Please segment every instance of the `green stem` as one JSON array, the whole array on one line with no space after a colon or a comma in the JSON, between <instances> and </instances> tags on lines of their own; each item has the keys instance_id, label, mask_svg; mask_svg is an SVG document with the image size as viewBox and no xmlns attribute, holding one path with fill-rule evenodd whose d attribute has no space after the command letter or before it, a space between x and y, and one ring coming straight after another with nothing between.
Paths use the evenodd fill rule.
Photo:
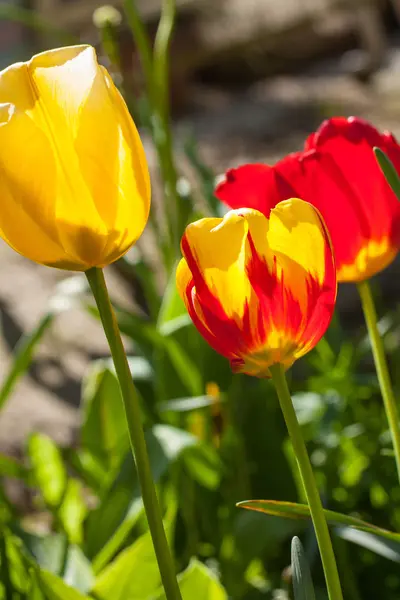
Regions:
<instances>
[{"instance_id":1,"label":"green stem","mask_svg":"<svg viewBox=\"0 0 400 600\"><path fill-rule=\"evenodd\" d=\"M129 431L132 450L135 460L142 493L143 502L167 600L182 600L175 573L174 565L164 530L160 508L151 472L149 459L143 430L139 400L135 389L115 315L109 297L103 271L97 268L93 268L85 272L98 308L103 326L109 345L116 371L120 385Z\"/></svg>"},{"instance_id":2,"label":"green stem","mask_svg":"<svg viewBox=\"0 0 400 600\"><path fill-rule=\"evenodd\" d=\"M329 600L343 600L339 577L331 540L322 505L311 465L301 431L292 402L283 367L279 363L270 367L272 378L291 440L308 501L322 561L329 596Z\"/></svg>"},{"instance_id":3,"label":"green stem","mask_svg":"<svg viewBox=\"0 0 400 600\"><path fill-rule=\"evenodd\" d=\"M377 324L377 316L371 289L368 281L363 281L357 285L368 331L379 383L390 430L393 444L398 476L400 482L400 434L399 415L391 383L389 372L382 341Z\"/></svg>"}]
</instances>

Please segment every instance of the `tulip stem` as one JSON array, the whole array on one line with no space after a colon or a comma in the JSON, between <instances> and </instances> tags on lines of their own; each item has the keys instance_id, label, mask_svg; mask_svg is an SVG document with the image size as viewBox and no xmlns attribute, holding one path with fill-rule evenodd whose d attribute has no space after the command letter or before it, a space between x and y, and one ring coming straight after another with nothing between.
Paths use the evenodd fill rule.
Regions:
<instances>
[{"instance_id":1,"label":"tulip stem","mask_svg":"<svg viewBox=\"0 0 400 600\"><path fill-rule=\"evenodd\" d=\"M364 281L357 284L368 332L375 364L378 379L391 434L399 481L400 481L400 430L399 415L392 387L382 339L378 330L376 310L369 282Z\"/></svg>"},{"instance_id":2,"label":"tulip stem","mask_svg":"<svg viewBox=\"0 0 400 600\"><path fill-rule=\"evenodd\" d=\"M121 390L128 426L132 450L140 483L143 501L156 556L167 600L182 600L176 577L174 565L163 525L161 512L151 472L150 464L142 424L142 419L139 401L133 381L120 333L112 306L109 297L102 269L93 268L85 272L98 308L101 320L109 345Z\"/></svg>"},{"instance_id":3,"label":"tulip stem","mask_svg":"<svg viewBox=\"0 0 400 600\"><path fill-rule=\"evenodd\" d=\"M270 367L272 378L279 400L282 411L293 447L309 506L322 561L329 596L329 600L343 600L339 577L331 540L321 501L306 447L293 405L285 375L283 365L275 364Z\"/></svg>"}]
</instances>

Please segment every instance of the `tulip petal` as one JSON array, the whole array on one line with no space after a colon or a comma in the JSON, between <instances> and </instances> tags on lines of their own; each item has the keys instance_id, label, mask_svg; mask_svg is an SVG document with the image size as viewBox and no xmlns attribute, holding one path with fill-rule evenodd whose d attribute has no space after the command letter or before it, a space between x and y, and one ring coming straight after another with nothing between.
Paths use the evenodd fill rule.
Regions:
<instances>
[{"instance_id":1,"label":"tulip petal","mask_svg":"<svg viewBox=\"0 0 400 600\"><path fill-rule=\"evenodd\" d=\"M197 293L201 296L209 296L210 294L218 299L224 312L230 317L235 317L239 319L243 316L245 305L251 295L251 290L245 270L246 264L245 244L247 233L247 224L245 220L234 212L230 212L222 219L202 219L188 226L182 240L182 250L192 274Z\"/></svg>"}]
</instances>

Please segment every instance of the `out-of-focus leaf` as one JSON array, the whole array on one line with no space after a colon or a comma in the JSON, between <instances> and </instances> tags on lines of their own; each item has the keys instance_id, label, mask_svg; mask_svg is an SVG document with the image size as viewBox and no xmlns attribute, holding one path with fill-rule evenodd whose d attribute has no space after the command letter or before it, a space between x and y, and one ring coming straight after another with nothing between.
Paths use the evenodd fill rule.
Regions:
<instances>
[{"instance_id":1,"label":"out-of-focus leaf","mask_svg":"<svg viewBox=\"0 0 400 600\"><path fill-rule=\"evenodd\" d=\"M228 595L214 573L205 565L194 559L192 559L187 569L178 576L179 585L182 596L182 600L228 600ZM165 593L161 592L154 600L166 600Z\"/></svg>"},{"instance_id":2,"label":"out-of-focus leaf","mask_svg":"<svg viewBox=\"0 0 400 600\"><path fill-rule=\"evenodd\" d=\"M393 164L389 158L386 153L376 146L373 150L378 163L388 183L399 200L400 200L400 178L398 173Z\"/></svg>"},{"instance_id":3,"label":"out-of-focus leaf","mask_svg":"<svg viewBox=\"0 0 400 600\"><path fill-rule=\"evenodd\" d=\"M291 556L292 574L293 582L294 600L315 600L315 594L310 571L309 565L299 538L295 536L292 541L291 552Z\"/></svg>"},{"instance_id":4,"label":"out-of-focus leaf","mask_svg":"<svg viewBox=\"0 0 400 600\"><path fill-rule=\"evenodd\" d=\"M99 462L103 464L106 470L112 473L114 468L118 467L123 457L129 448L129 437L124 408L122 403L119 383L115 373L105 365L105 361L97 361L91 367L85 379L83 387L83 421L81 436L83 448L91 453Z\"/></svg>"},{"instance_id":5,"label":"out-of-focus leaf","mask_svg":"<svg viewBox=\"0 0 400 600\"><path fill-rule=\"evenodd\" d=\"M143 600L151 597L156 592L160 585L161 579L150 534L146 533L124 551L107 567L98 576L91 592L100 600Z\"/></svg>"},{"instance_id":6,"label":"out-of-focus leaf","mask_svg":"<svg viewBox=\"0 0 400 600\"><path fill-rule=\"evenodd\" d=\"M341 538L363 547L385 558L397 563L400 563L400 535L398 536L399 540L396 542L378 537L376 535L363 530L358 530L345 526L335 528L335 531Z\"/></svg>"},{"instance_id":7,"label":"out-of-focus leaf","mask_svg":"<svg viewBox=\"0 0 400 600\"><path fill-rule=\"evenodd\" d=\"M82 485L80 481L71 477L67 483L66 489L63 498L62 503L58 511L58 517L68 538L71 543L81 544L83 541L83 523L87 513L87 508L83 498Z\"/></svg>"},{"instance_id":8,"label":"out-of-focus leaf","mask_svg":"<svg viewBox=\"0 0 400 600\"><path fill-rule=\"evenodd\" d=\"M188 136L184 145L184 150L187 157L195 171L200 181L204 197L207 202L209 210L211 216L219 216L222 203L217 199L214 193L216 182L215 174L213 172L202 160L199 154L198 146L194 137L193 134Z\"/></svg>"},{"instance_id":9,"label":"out-of-focus leaf","mask_svg":"<svg viewBox=\"0 0 400 600\"><path fill-rule=\"evenodd\" d=\"M16 532L25 549L41 569L62 577L67 584L83 592L87 592L90 588L93 582L93 575L91 565L80 548L74 545L69 545L67 537L63 534L49 534L44 536L40 536L18 529Z\"/></svg>"},{"instance_id":10,"label":"out-of-focus leaf","mask_svg":"<svg viewBox=\"0 0 400 600\"><path fill-rule=\"evenodd\" d=\"M299 423L305 425L315 420L317 416L324 411L324 398L319 394L311 392L307 392L305 393L293 394L293 403Z\"/></svg>"},{"instance_id":11,"label":"out-of-focus leaf","mask_svg":"<svg viewBox=\"0 0 400 600\"><path fill-rule=\"evenodd\" d=\"M212 406L216 404L216 398L212 396L202 395L202 396L183 398L176 399L165 402L160 404L158 408L162 412L172 411L175 412L188 412ZM221 394L218 398L217 402L219 403L225 400L225 397Z\"/></svg>"},{"instance_id":12,"label":"out-of-focus leaf","mask_svg":"<svg viewBox=\"0 0 400 600\"><path fill-rule=\"evenodd\" d=\"M89 592L94 582L94 577L92 567L90 562L79 547L71 545L68 550L63 576L63 580L72 587L84 593Z\"/></svg>"},{"instance_id":13,"label":"out-of-focus leaf","mask_svg":"<svg viewBox=\"0 0 400 600\"><path fill-rule=\"evenodd\" d=\"M141 348L145 356L152 362L154 350L163 351L168 359L175 373L190 395L196 396L201 394L203 390L202 376L196 364L190 359L185 351L173 337L162 335L152 323L138 316L118 308L116 312L119 325L122 332L132 338ZM174 376L170 372L170 377Z\"/></svg>"},{"instance_id":14,"label":"out-of-focus leaf","mask_svg":"<svg viewBox=\"0 0 400 600\"><path fill-rule=\"evenodd\" d=\"M20 462L13 458L2 453L0 453L0 477L4 476L21 480L26 483L30 483L30 472L28 468Z\"/></svg>"},{"instance_id":15,"label":"out-of-focus leaf","mask_svg":"<svg viewBox=\"0 0 400 600\"><path fill-rule=\"evenodd\" d=\"M206 488L212 490L216 489L220 484L223 465L221 460L215 449L211 446L202 443L197 445L189 447L183 452L183 460L188 471L193 479Z\"/></svg>"},{"instance_id":16,"label":"out-of-focus leaf","mask_svg":"<svg viewBox=\"0 0 400 600\"><path fill-rule=\"evenodd\" d=\"M122 545L143 508L136 470L132 457L129 451L119 473L109 491L102 500L98 508L91 512L87 520L86 549L88 556L92 558L97 572L109 560ZM196 437L182 430L165 425L158 425L146 432L146 439L153 476L155 483L165 474L168 468L187 447L199 443Z\"/></svg>"},{"instance_id":17,"label":"out-of-focus leaf","mask_svg":"<svg viewBox=\"0 0 400 600\"><path fill-rule=\"evenodd\" d=\"M177 290L175 269L174 267L166 289L163 298L157 321L157 329L162 332L162 328L168 323L173 320L187 314L185 306Z\"/></svg>"},{"instance_id":18,"label":"out-of-focus leaf","mask_svg":"<svg viewBox=\"0 0 400 600\"><path fill-rule=\"evenodd\" d=\"M68 45L79 44L79 38L77 38L65 30L57 27L36 13L35 11L4 2L0 4L0 21L18 22L37 31L51 35L53 38L58 40L60 44Z\"/></svg>"},{"instance_id":19,"label":"out-of-focus leaf","mask_svg":"<svg viewBox=\"0 0 400 600\"><path fill-rule=\"evenodd\" d=\"M89 597L76 590L64 583L62 579L50 572L43 570L39 570L37 573L37 580L39 587L45 596L46 600L88 600Z\"/></svg>"},{"instance_id":20,"label":"out-of-focus leaf","mask_svg":"<svg viewBox=\"0 0 400 600\"><path fill-rule=\"evenodd\" d=\"M60 505L66 488L67 480L67 475L60 451L55 443L48 436L38 433L33 433L30 437L28 443L28 452L31 463L34 480L40 491L45 502L49 507L56 508Z\"/></svg>"},{"instance_id":21,"label":"out-of-focus leaf","mask_svg":"<svg viewBox=\"0 0 400 600\"><path fill-rule=\"evenodd\" d=\"M34 352L38 344L53 322L54 315L50 312L42 317L37 325L32 332L22 336L17 345L14 351L14 356L9 370L2 382L0 389L0 409L3 407L10 396L15 386L17 381L26 371L31 363ZM4 3L0 5L0 21L3 6L12 6Z\"/></svg>"},{"instance_id":22,"label":"out-of-focus leaf","mask_svg":"<svg viewBox=\"0 0 400 600\"><path fill-rule=\"evenodd\" d=\"M193 325L189 315L187 313L170 320L163 323L159 328L160 333L165 337L172 335L177 332L185 328L190 327L189 326L193 328Z\"/></svg>"},{"instance_id":23,"label":"out-of-focus leaf","mask_svg":"<svg viewBox=\"0 0 400 600\"><path fill-rule=\"evenodd\" d=\"M251 500L237 503L238 507L264 513L268 515L272 515L294 519L306 519L311 518L309 507L307 505L285 502L265 500ZM395 533L366 522L358 518L346 515L329 510L324 509L325 516L328 522L337 525L345 525L374 535L391 541L400 543L400 534Z\"/></svg>"},{"instance_id":24,"label":"out-of-focus leaf","mask_svg":"<svg viewBox=\"0 0 400 600\"><path fill-rule=\"evenodd\" d=\"M56 574L61 574L63 567L68 545L68 541L65 535L59 533L42 536L32 534L23 530L17 530L18 536L22 541L25 548L41 568Z\"/></svg>"}]
</instances>

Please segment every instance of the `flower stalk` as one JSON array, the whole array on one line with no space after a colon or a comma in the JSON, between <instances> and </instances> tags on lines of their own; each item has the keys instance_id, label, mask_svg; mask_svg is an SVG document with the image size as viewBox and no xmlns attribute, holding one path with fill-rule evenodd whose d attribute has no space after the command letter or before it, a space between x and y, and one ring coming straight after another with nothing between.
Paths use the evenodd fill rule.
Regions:
<instances>
[{"instance_id":1,"label":"flower stalk","mask_svg":"<svg viewBox=\"0 0 400 600\"><path fill-rule=\"evenodd\" d=\"M149 459L142 424L142 420L138 396L135 389L123 344L115 316L109 297L102 269L93 268L85 272L98 308L101 320L109 345L120 386L128 425L132 451L135 461L141 489L143 501L156 556L167 600L182 600L176 577L174 565L163 525L161 512L151 472Z\"/></svg>"},{"instance_id":2,"label":"flower stalk","mask_svg":"<svg viewBox=\"0 0 400 600\"><path fill-rule=\"evenodd\" d=\"M357 285L367 327L379 383L390 430L393 446L399 480L400 483L400 427L398 410L392 387L386 358L383 343L378 328L376 310L369 282L364 280Z\"/></svg>"},{"instance_id":3,"label":"flower stalk","mask_svg":"<svg viewBox=\"0 0 400 600\"><path fill-rule=\"evenodd\" d=\"M275 364L270 367L272 378L279 400L282 411L293 447L309 506L322 561L329 596L329 600L343 600L342 592L336 562L329 531L324 514L322 505L309 457L293 405L282 364Z\"/></svg>"}]
</instances>

